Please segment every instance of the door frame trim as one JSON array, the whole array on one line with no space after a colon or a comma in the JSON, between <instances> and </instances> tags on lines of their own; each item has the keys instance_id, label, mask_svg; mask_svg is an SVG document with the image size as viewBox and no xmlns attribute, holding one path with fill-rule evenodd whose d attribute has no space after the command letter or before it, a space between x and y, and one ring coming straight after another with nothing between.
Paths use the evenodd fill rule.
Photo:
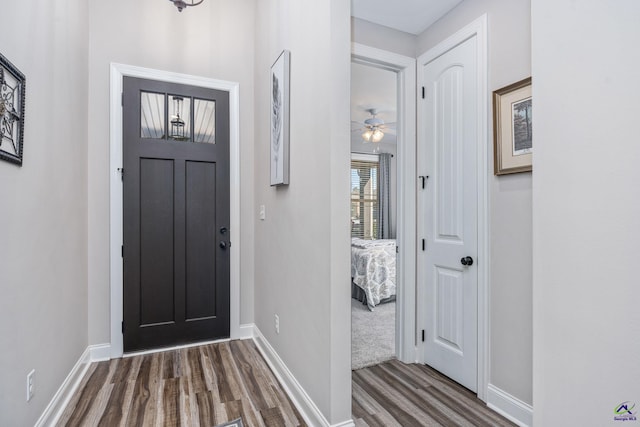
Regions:
<instances>
[{"instance_id":1,"label":"door frame trim","mask_svg":"<svg viewBox=\"0 0 640 427\"><path fill-rule=\"evenodd\" d=\"M489 100L487 89L488 85L488 49L487 38L488 18L486 13L475 19L475 20L418 57L417 66L423 66L447 52L472 37L476 36L477 80L477 101L478 105L477 124L477 131L480 145L477 153L478 215L478 243L477 266L478 270L477 333L478 344L477 353L477 397L483 401L487 400L488 380L490 373L490 320L489 315L490 241L489 200L490 196L489 181L489 149L488 122ZM424 351L420 351L420 361L424 362ZM421 86L423 82L419 80L417 85ZM417 320L424 323L424 318Z\"/></svg>"},{"instance_id":2,"label":"door frame trim","mask_svg":"<svg viewBox=\"0 0 640 427\"><path fill-rule=\"evenodd\" d=\"M416 200L417 183L415 155L416 148L416 59L391 52L352 42L352 62L392 71L397 74L398 120L397 124L398 152L397 178L398 196L397 217L399 221L397 229L397 243L398 247L396 275L396 357L406 363L415 363L417 359L417 342L415 301L416 289Z\"/></svg>"},{"instance_id":3,"label":"door frame trim","mask_svg":"<svg viewBox=\"0 0 640 427\"><path fill-rule=\"evenodd\" d=\"M110 181L110 346L111 358L121 357L123 353L123 337L121 324L123 317L123 260L121 256L121 247L123 243L123 185L119 170L123 163L123 132L122 125L123 111L122 102L123 78L127 76L183 84L229 92L230 150L230 230L236 230L230 252L230 339L240 339L240 195L239 122L239 83L116 63L110 63L110 165L109 169Z\"/></svg>"}]
</instances>

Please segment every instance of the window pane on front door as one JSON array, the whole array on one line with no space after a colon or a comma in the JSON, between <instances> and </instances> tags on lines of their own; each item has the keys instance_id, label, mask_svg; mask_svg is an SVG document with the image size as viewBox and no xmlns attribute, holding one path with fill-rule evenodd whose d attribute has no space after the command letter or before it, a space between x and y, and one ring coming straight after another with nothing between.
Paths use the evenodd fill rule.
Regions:
<instances>
[{"instance_id":1,"label":"window pane on front door","mask_svg":"<svg viewBox=\"0 0 640 427\"><path fill-rule=\"evenodd\" d=\"M170 117L169 124L169 139L176 141L191 141L191 98L178 95L169 95L169 113Z\"/></svg>"},{"instance_id":2,"label":"window pane on front door","mask_svg":"<svg viewBox=\"0 0 640 427\"><path fill-rule=\"evenodd\" d=\"M142 91L140 95L140 137L147 139L164 139L165 135L165 95L161 94Z\"/></svg>"},{"instance_id":3,"label":"window pane on front door","mask_svg":"<svg viewBox=\"0 0 640 427\"><path fill-rule=\"evenodd\" d=\"M215 144L215 101L199 99L194 99L194 142Z\"/></svg>"}]
</instances>

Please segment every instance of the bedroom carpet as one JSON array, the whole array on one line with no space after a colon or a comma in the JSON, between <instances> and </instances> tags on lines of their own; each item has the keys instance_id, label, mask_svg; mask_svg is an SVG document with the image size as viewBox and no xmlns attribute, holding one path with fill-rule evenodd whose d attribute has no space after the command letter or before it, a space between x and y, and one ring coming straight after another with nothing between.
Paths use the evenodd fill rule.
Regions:
<instances>
[{"instance_id":1,"label":"bedroom carpet","mask_svg":"<svg viewBox=\"0 0 640 427\"><path fill-rule=\"evenodd\" d=\"M352 370L360 369L369 366L375 365L391 359L395 357L395 311L396 303L392 302L376 306L372 313L365 305L351 298L352 316Z\"/></svg>"}]
</instances>

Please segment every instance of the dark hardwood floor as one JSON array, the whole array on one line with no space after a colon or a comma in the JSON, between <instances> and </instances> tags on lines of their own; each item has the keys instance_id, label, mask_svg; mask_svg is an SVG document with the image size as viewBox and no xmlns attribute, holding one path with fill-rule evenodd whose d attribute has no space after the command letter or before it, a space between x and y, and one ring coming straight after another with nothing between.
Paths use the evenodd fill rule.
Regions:
<instances>
[{"instance_id":1,"label":"dark hardwood floor","mask_svg":"<svg viewBox=\"0 0 640 427\"><path fill-rule=\"evenodd\" d=\"M352 372L352 414L356 427L400 426L404 427L413 426L514 426L516 425L491 410L471 392L428 366L415 364L404 364L396 359L382 364L358 370Z\"/></svg>"},{"instance_id":2,"label":"dark hardwood floor","mask_svg":"<svg viewBox=\"0 0 640 427\"><path fill-rule=\"evenodd\" d=\"M169 426L210 427L241 417L246 427L306 426L301 416L283 390L251 340L220 343L118 359L92 364L57 425L62 426ZM357 427L400 426L515 426L511 422L492 411L471 392L427 366L414 364L406 365L396 359L382 364L352 372L352 414Z\"/></svg>"},{"instance_id":3,"label":"dark hardwood floor","mask_svg":"<svg viewBox=\"0 0 640 427\"><path fill-rule=\"evenodd\" d=\"M90 368L59 421L57 426L170 426L209 427L242 417L245 426L305 426L303 419L283 390L252 341L233 341L95 363Z\"/></svg>"}]
</instances>

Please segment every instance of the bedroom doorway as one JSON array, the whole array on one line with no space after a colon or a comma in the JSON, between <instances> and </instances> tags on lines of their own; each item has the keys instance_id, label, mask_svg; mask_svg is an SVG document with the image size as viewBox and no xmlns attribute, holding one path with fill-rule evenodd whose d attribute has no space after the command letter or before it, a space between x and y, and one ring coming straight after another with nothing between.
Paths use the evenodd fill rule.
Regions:
<instances>
[{"instance_id":1,"label":"bedroom doorway","mask_svg":"<svg viewBox=\"0 0 640 427\"><path fill-rule=\"evenodd\" d=\"M352 369L362 368L393 358L406 362L416 362L415 302L415 59L354 43L352 52L351 141L351 204L352 270Z\"/></svg>"},{"instance_id":2,"label":"bedroom doorway","mask_svg":"<svg viewBox=\"0 0 640 427\"><path fill-rule=\"evenodd\" d=\"M397 76L395 72L366 64L352 63L351 72L351 151L350 190L351 210L350 214L351 234L351 262L352 366L354 370L378 364L396 357L395 333L396 329L396 269L397 181L395 172L397 168Z\"/></svg>"}]
</instances>

